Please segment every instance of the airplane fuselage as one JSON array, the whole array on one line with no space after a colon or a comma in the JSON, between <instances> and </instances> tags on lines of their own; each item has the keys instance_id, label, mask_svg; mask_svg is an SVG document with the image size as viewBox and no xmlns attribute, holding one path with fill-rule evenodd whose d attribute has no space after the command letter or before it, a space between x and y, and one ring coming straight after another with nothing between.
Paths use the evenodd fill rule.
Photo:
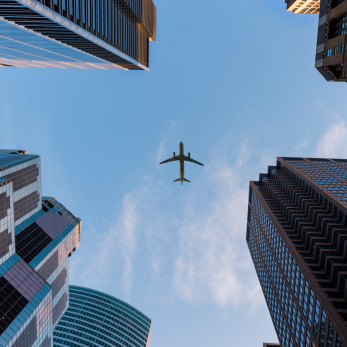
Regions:
<instances>
[{"instance_id":1,"label":"airplane fuselage","mask_svg":"<svg viewBox=\"0 0 347 347\"><path fill-rule=\"evenodd\" d=\"M180 175L181 183L183 182L184 174L184 149L183 142L180 142L179 147L179 165Z\"/></svg>"}]
</instances>

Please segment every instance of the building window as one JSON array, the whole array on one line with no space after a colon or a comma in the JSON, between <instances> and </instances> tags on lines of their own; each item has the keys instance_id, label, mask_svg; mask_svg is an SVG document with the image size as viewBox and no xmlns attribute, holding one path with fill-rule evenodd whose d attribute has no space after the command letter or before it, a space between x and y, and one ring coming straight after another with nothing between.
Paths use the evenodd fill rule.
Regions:
<instances>
[{"instance_id":1,"label":"building window","mask_svg":"<svg viewBox=\"0 0 347 347\"><path fill-rule=\"evenodd\" d=\"M301 331L300 343L300 347L304 347L305 339L304 335L305 333L305 325L304 320L302 320Z\"/></svg>"},{"instance_id":2,"label":"building window","mask_svg":"<svg viewBox=\"0 0 347 347\"><path fill-rule=\"evenodd\" d=\"M293 309L292 320L292 326L291 324L293 335L295 332L295 324L296 308L296 304L294 301L293 305Z\"/></svg>"},{"instance_id":3,"label":"building window","mask_svg":"<svg viewBox=\"0 0 347 347\"><path fill-rule=\"evenodd\" d=\"M345 43L341 44L341 52L344 52L345 44L343 44Z\"/></svg>"},{"instance_id":4,"label":"building window","mask_svg":"<svg viewBox=\"0 0 347 347\"><path fill-rule=\"evenodd\" d=\"M338 334L337 335L336 340L335 347L342 347L342 339L340 338Z\"/></svg>"},{"instance_id":5,"label":"building window","mask_svg":"<svg viewBox=\"0 0 347 347\"><path fill-rule=\"evenodd\" d=\"M324 347L325 338L325 334L326 318L326 314L323 308L322 312L321 323L320 327L319 342L319 347Z\"/></svg>"},{"instance_id":6,"label":"building window","mask_svg":"<svg viewBox=\"0 0 347 347\"><path fill-rule=\"evenodd\" d=\"M88 25L90 28L91 24L91 0L88 0L88 9L87 13L88 19Z\"/></svg>"},{"instance_id":7,"label":"building window","mask_svg":"<svg viewBox=\"0 0 347 347\"><path fill-rule=\"evenodd\" d=\"M333 324L329 321L328 335L327 342L327 347L331 347L333 346L334 330Z\"/></svg>"},{"instance_id":8,"label":"building window","mask_svg":"<svg viewBox=\"0 0 347 347\"><path fill-rule=\"evenodd\" d=\"M299 304L301 307L302 301L303 291L304 279L303 274L301 274L300 282L299 297Z\"/></svg>"},{"instance_id":9,"label":"building window","mask_svg":"<svg viewBox=\"0 0 347 347\"><path fill-rule=\"evenodd\" d=\"M304 299L303 310L303 315L306 317L307 306L308 302L308 296L309 288L308 283L306 280L305 285Z\"/></svg>"},{"instance_id":10,"label":"building window","mask_svg":"<svg viewBox=\"0 0 347 347\"><path fill-rule=\"evenodd\" d=\"M310 292L310 301L309 305L308 322L310 327L311 327L312 317L313 310L314 298L314 294L312 290Z\"/></svg>"},{"instance_id":11,"label":"building window","mask_svg":"<svg viewBox=\"0 0 347 347\"><path fill-rule=\"evenodd\" d=\"M346 32L347 22L347 13L346 13L335 19L330 22L329 35L329 37L330 39L336 37L345 33Z\"/></svg>"},{"instance_id":12,"label":"building window","mask_svg":"<svg viewBox=\"0 0 347 347\"><path fill-rule=\"evenodd\" d=\"M296 329L295 334L295 338L297 344L299 342L300 330L300 313L298 309L297 316Z\"/></svg>"},{"instance_id":13,"label":"building window","mask_svg":"<svg viewBox=\"0 0 347 347\"><path fill-rule=\"evenodd\" d=\"M96 20L96 8L95 1L97 0L92 0L93 2L93 13L92 11L93 15L93 30L97 29L96 28L96 22L95 24Z\"/></svg>"},{"instance_id":14,"label":"building window","mask_svg":"<svg viewBox=\"0 0 347 347\"><path fill-rule=\"evenodd\" d=\"M286 333L287 331L286 336L286 346L289 346L289 341L290 333L288 328L287 326L287 330ZM342 344L341 345L342 347Z\"/></svg>"},{"instance_id":15,"label":"building window","mask_svg":"<svg viewBox=\"0 0 347 347\"><path fill-rule=\"evenodd\" d=\"M326 54L327 56L328 57L332 55L332 49L328 49Z\"/></svg>"},{"instance_id":16,"label":"building window","mask_svg":"<svg viewBox=\"0 0 347 347\"><path fill-rule=\"evenodd\" d=\"M309 347L310 345L310 333L307 329L306 336L306 347Z\"/></svg>"},{"instance_id":17,"label":"building window","mask_svg":"<svg viewBox=\"0 0 347 347\"><path fill-rule=\"evenodd\" d=\"M338 46L335 46L334 49L334 54L336 54L340 51L339 50Z\"/></svg>"},{"instance_id":18,"label":"building window","mask_svg":"<svg viewBox=\"0 0 347 347\"><path fill-rule=\"evenodd\" d=\"M314 320L313 333L315 338L317 338L318 326L320 310L320 304L317 298L316 300L315 315Z\"/></svg>"}]
</instances>

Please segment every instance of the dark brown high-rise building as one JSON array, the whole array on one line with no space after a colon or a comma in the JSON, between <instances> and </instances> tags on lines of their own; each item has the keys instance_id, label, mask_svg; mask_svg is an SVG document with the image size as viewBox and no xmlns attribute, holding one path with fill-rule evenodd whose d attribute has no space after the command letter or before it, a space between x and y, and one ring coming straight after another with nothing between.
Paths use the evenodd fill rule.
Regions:
<instances>
[{"instance_id":1,"label":"dark brown high-rise building","mask_svg":"<svg viewBox=\"0 0 347 347\"><path fill-rule=\"evenodd\" d=\"M347 11L347 2L344 0L285 0L287 7L287 11L293 11L293 13L319 13L316 54L315 65L317 69L327 81L342 81L347 82L347 70L346 41Z\"/></svg>"},{"instance_id":2,"label":"dark brown high-rise building","mask_svg":"<svg viewBox=\"0 0 347 347\"><path fill-rule=\"evenodd\" d=\"M277 158L277 166L269 166L267 174L260 174L259 181L250 181L248 218L246 239L273 322L281 347L295 346L306 347L347 347L347 256L347 160L292 158Z\"/></svg>"},{"instance_id":3,"label":"dark brown high-rise building","mask_svg":"<svg viewBox=\"0 0 347 347\"><path fill-rule=\"evenodd\" d=\"M347 2L344 0L321 0L318 28L317 46L316 53L316 67L321 74L328 80L333 81L347 81L347 59L345 47L346 43L347 8Z\"/></svg>"}]
</instances>

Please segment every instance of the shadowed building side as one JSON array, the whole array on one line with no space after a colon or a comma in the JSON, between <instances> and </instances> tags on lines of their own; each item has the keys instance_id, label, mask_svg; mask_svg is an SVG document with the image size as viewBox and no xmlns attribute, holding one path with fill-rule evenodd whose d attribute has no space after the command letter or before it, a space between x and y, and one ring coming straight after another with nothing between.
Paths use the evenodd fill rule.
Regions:
<instances>
[{"instance_id":1,"label":"shadowed building side","mask_svg":"<svg viewBox=\"0 0 347 347\"><path fill-rule=\"evenodd\" d=\"M347 2L344 0L322 0L321 3L318 27L316 55L316 69L329 81L347 81L347 70L346 41L347 11Z\"/></svg>"},{"instance_id":2,"label":"shadowed building side","mask_svg":"<svg viewBox=\"0 0 347 347\"><path fill-rule=\"evenodd\" d=\"M268 172L259 176L259 181L250 182L248 215L246 239L279 341L282 347L296 346L319 347L347 347L347 341L347 160L335 159L277 158L277 165L268 167Z\"/></svg>"},{"instance_id":3,"label":"shadowed building side","mask_svg":"<svg viewBox=\"0 0 347 347\"><path fill-rule=\"evenodd\" d=\"M344 0L285 0L287 7L287 11L292 11L295 13L319 13L315 65L316 68L327 81L338 81L347 82L347 62L346 43L347 37L346 33L347 19L347 2Z\"/></svg>"}]
</instances>

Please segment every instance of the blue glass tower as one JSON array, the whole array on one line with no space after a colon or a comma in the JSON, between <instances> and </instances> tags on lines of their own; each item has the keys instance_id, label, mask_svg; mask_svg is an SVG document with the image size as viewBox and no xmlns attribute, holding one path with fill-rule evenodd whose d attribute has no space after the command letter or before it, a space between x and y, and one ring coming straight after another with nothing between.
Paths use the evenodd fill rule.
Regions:
<instances>
[{"instance_id":1,"label":"blue glass tower","mask_svg":"<svg viewBox=\"0 0 347 347\"><path fill-rule=\"evenodd\" d=\"M85 346L92 347L107 347L111 346L124 347L149 347L151 320L138 310L124 302L111 296L98 291L77 286L70 286L70 304L68 309L55 329L53 335L54 347L60 347L64 346L77 347Z\"/></svg>"},{"instance_id":2,"label":"blue glass tower","mask_svg":"<svg viewBox=\"0 0 347 347\"><path fill-rule=\"evenodd\" d=\"M31 155L22 150L0 150L0 346L19 347L50 347L52 343L52 336L53 330L68 306L68 281L69 257L79 247L81 220L76 217L61 204L52 197L42 197L41 188L41 170L40 157L36 155Z\"/></svg>"}]
</instances>

